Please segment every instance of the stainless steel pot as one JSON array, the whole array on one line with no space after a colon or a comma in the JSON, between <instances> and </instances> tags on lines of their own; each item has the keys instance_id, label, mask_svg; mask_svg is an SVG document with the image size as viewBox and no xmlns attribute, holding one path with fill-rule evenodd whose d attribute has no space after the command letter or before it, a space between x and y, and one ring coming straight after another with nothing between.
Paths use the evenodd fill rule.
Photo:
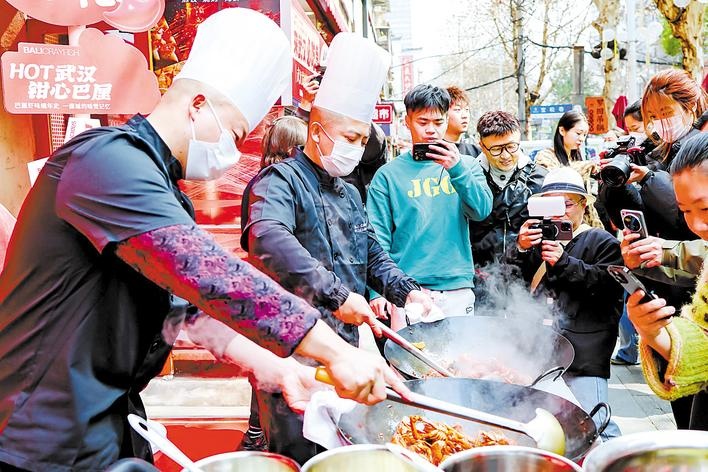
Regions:
<instances>
[{"instance_id":1,"label":"stainless steel pot","mask_svg":"<svg viewBox=\"0 0 708 472\"><path fill-rule=\"evenodd\" d=\"M360 445L346 446L327 451L314 457L304 464L302 472L375 472L379 471L394 472L417 472L415 468L389 451L382 445L364 444Z\"/></svg>"},{"instance_id":2,"label":"stainless steel pot","mask_svg":"<svg viewBox=\"0 0 708 472\"><path fill-rule=\"evenodd\" d=\"M468 472L483 471L506 472L528 471L539 472L582 472L581 468L573 462L561 456L539 449L517 446L488 446L469 450L458 453L443 461L439 466L446 472Z\"/></svg>"},{"instance_id":3,"label":"stainless steel pot","mask_svg":"<svg viewBox=\"0 0 708 472\"><path fill-rule=\"evenodd\" d=\"M708 472L708 432L680 430L678 431L655 431L625 435L606 442L591 451L587 456L583 464L583 470L587 472L621 472L630 471L655 472Z\"/></svg>"},{"instance_id":4,"label":"stainless steel pot","mask_svg":"<svg viewBox=\"0 0 708 472\"><path fill-rule=\"evenodd\" d=\"M248 472L256 470L260 472L298 472L301 470L298 464L293 460L287 457L281 455L263 452L243 451L219 454L207 457L196 462L196 466L203 472Z\"/></svg>"}]
</instances>

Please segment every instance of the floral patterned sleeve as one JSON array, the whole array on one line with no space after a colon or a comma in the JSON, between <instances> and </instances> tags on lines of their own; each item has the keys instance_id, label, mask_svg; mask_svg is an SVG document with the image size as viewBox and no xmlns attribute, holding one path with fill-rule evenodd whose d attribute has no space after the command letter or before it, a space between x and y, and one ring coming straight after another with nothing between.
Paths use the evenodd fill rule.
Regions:
<instances>
[{"instance_id":1,"label":"floral patterned sleeve","mask_svg":"<svg viewBox=\"0 0 708 472\"><path fill-rule=\"evenodd\" d=\"M224 250L208 233L194 225L176 225L153 230L128 239L118 244L116 251L117 256L152 281L172 293L188 300L208 314L223 322L261 346L283 357L291 354L320 317L319 312L304 301L281 288L277 283L248 264Z\"/></svg>"}]
</instances>

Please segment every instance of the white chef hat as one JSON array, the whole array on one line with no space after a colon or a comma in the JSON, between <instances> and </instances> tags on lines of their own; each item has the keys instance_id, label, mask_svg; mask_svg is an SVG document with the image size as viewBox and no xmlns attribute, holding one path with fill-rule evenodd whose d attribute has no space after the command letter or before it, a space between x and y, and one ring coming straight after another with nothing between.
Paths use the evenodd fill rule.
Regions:
<instances>
[{"instance_id":1,"label":"white chef hat","mask_svg":"<svg viewBox=\"0 0 708 472\"><path fill-rule=\"evenodd\" d=\"M316 95L313 105L366 123L371 123L377 100L387 75L390 63L390 57L388 53L371 41L351 33L339 33L334 38L329 49L327 59L327 67Z\"/></svg>"},{"instance_id":2,"label":"white chef hat","mask_svg":"<svg viewBox=\"0 0 708 472\"><path fill-rule=\"evenodd\" d=\"M291 77L292 64L290 43L282 30L266 16L251 9L238 7L222 10L212 15L198 26L197 33L188 59L175 79L192 79L211 86L230 99L245 117L251 131L259 123L284 90Z\"/></svg>"}]
</instances>

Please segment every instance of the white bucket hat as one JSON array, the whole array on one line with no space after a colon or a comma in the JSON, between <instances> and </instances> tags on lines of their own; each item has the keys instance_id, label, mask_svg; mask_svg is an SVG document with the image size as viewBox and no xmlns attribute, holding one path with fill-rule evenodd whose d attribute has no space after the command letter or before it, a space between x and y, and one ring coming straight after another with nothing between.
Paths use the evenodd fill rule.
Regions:
<instances>
[{"instance_id":1,"label":"white bucket hat","mask_svg":"<svg viewBox=\"0 0 708 472\"><path fill-rule=\"evenodd\" d=\"M544 179L542 187L538 195L545 195L551 193L568 193L580 195L587 199L588 204L592 204L595 200L594 196L587 192L582 176L574 169L570 167L561 167L550 171Z\"/></svg>"}]
</instances>

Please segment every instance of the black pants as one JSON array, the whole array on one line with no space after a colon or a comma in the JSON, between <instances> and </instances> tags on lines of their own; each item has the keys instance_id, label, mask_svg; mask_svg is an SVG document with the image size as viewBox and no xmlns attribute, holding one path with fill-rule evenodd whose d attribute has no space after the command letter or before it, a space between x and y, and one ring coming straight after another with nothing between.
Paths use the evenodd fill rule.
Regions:
<instances>
[{"instance_id":1,"label":"black pants","mask_svg":"<svg viewBox=\"0 0 708 472\"><path fill-rule=\"evenodd\" d=\"M708 391L705 390L694 395L693 396L689 429L694 430L708 431Z\"/></svg>"},{"instance_id":2,"label":"black pants","mask_svg":"<svg viewBox=\"0 0 708 472\"><path fill-rule=\"evenodd\" d=\"M683 397L670 402L673 415L678 429L686 430L690 427L692 404L693 406L694 395Z\"/></svg>"}]
</instances>

